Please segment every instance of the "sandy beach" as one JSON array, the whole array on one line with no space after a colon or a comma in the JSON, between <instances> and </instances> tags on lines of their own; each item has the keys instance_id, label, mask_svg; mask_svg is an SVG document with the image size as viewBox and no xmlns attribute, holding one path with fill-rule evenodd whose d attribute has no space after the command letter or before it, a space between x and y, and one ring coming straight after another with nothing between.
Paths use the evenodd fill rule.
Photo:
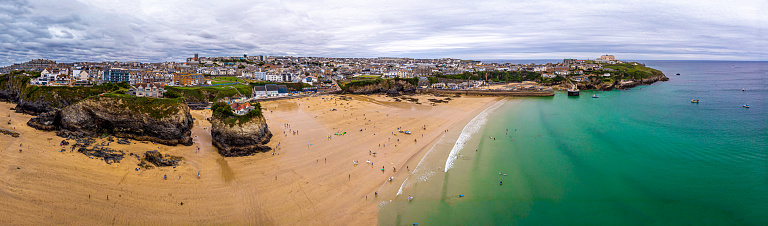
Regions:
<instances>
[{"instance_id":1,"label":"sandy beach","mask_svg":"<svg viewBox=\"0 0 768 226\"><path fill-rule=\"evenodd\" d=\"M129 145L111 143L109 147L127 152L121 163L106 164L103 160L89 158L58 143L63 139L53 132L39 131L25 125L32 116L12 112L13 104L0 102L0 127L21 133L19 139L0 133L0 224L201 224L337 225L342 224L376 224L378 203L394 198L398 187L428 150L442 137L454 135L473 117L500 99L488 97L462 97L432 106L427 99L435 96L414 95L420 104L397 102L383 95L351 96L346 100L337 95L265 102L261 106L274 137L268 145L275 151L246 157L222 158L211 145L210 123L203 119L210 116L210 110L192 110L195 123L192 134L195 144L191 146L170 146L134 141ZM158 150L163 154L181 156L185 159L179 166L136 170L139 160L127 153L141 155L148 150ZM410 130L411 134L399 133L397 129ZM393 182L386 182L392 176Z\"/></svg>"}]
</instances>

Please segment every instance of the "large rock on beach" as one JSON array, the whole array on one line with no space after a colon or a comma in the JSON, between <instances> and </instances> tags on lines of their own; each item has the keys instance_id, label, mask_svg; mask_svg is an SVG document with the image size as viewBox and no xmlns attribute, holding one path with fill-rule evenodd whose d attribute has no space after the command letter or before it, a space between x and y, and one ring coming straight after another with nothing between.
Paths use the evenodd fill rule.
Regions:
<instances>
[{"instance_id":1,"label":"large rock on beach","mask_svg":"<svg viewBox=\"0 0 768 226\"><path fill-rule=\"evenodd\" d=\"M217 148L222 156L229 157L246 156L254 154L258 152L266 152L272 149L265 145L269 142L273 135L269 130L266 122L263 116L251 117L248 121L242 123L236 122L228 122L224 119L214 117L211 119L212 127L211 133L212 137L212 144Z\"/></svg>"},{"instance_id":2,"label":"large rock on beach","mask_svg":"<svg viewBox=\"0 0 768 226\"><path fill-rule=\"evenodd\" d=\"M194 121L186 104L177 101L132 97L92 97L66 107L60 112L60 116L44 114L45 118L40 120L32 119L29 124L40 124L49 129L51 125L60 127L58 135L64 137L79 137L100 135L106 133L122 138L130 138L135 140L150 141L170 145L192 145L191 130Z\"/></svg>"}]
</instances>

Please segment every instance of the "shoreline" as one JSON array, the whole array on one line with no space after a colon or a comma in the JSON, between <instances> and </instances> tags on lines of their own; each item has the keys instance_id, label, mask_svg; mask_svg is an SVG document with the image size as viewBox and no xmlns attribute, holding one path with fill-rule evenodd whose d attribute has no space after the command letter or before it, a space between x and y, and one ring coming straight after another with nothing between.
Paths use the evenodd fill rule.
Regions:
<instances>
[{"instance_id":1,"label":"shoreline","mask_svg":"<svg viewBox=\"0 0 768 226\"><path fill-rule=\"evenodd\" d=\"M477 115L490 108L494 105L503 101L505 101L505 98L498 98L495 100L487 103L481 107L474 110L472 114L470 114L465 118L449 126L448 131L443 136L437 137L427 145L422 147L421 150L409 158L406 164L415 166L412 171L407 171L408 175L403 179L394 179L390 184L400 184L395 195L390 195L390 201L395 199L400 195L404 185L414 173L422 167L420 164L424 161L431 161L425 158L431 157L435 157L445 159L449 157L449 155L444 155L437 149L443 149L437 145L441 144L446 144L459 138L464 127L468 125ZM433 150L438 152L433 154ZM390 192L392 190L386 190ZM444 153L449 154L451 153Z\"/></svg>"},{"instance_id":2,"label":"shoreline","mask_svg":"<svg viewBox=\"0 0 768 226\"><path fill-rule=\"evenodd\" d=\"M313 224L377 224L378 201L388 196L385 190L392 186L396 193L399 184L387 185L377 198L373 195L391 175L397 180L406 178L408 166L415 166L443 136L443 128L453 132L456 126L463 126L477 113L500 98L486 97L461 97L434 106L396 101L383 95L330 95L315 97L264 102L265 116L275 138L268 145L275 148L274 153L261 153L248 157L223 158L210 143L210 122L203 119L210 116L210 110L193 110L192 146L169 146L131 140L131 145L112 144L108 147L127 152L121 163L108 164L59 146L60 138L53 132L36 130L25 124L32 116L11 111L13 103L0 103L0 116L11 115L12 125L2 124L0 128L14 129L22 136L1 140L0 164L9 166L0 170L0 184L6 192L0 193L0 199L9 200L0 206L0 223L21 224L81 222L96 224L106 222L121 224L150 223L186 223ZM129 153L138 155L150 150L157 150L161 153L184 157L183 163L177 167L157 167L135 171L138 160ZM420 103L429 103L430 95L413 95ZM412 135L398 134L397 127L413 130ZM23 144L23 152L11 151ZM376 166L365 164L366 159L373 161ZM333 136L337 132L348 132L343 136ZM379 153L375 158L366 149ZM359 161L356 167L351 160ZM97 142L107 140L98 137Z\"/></svg>"}]
</instances>

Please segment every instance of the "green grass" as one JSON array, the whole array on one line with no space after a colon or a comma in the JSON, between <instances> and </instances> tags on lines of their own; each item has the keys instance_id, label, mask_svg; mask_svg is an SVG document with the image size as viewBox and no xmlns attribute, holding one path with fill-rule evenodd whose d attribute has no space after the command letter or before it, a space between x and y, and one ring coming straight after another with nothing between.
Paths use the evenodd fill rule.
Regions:
<instances>
[{"instance_id":1,"label":"green grass","mask_svg":"<svg viewBox=\"0 0 768 226\"><path fill-rule=\"evenodd\" d=\"M189 101L202 102L214 102L221 99L227 97L231 98L239 95L250 96L252 95L252 91L251 86L243 84L236 85L213 86L199 87L166 87L167 91L173 92L178 94L184 98Z\"/></svg>"},{"instance_id":2,"label":"green grass","mask_svg":"<svg viewBox=\"0 0 768 226\"><path fill-rule=\"evenodd\" d=\"M360 76L354 77L351 79L376 79L381 77L381 75L362 75Z\"/></svg>"},{"instance_id":3,"label":"green grass","mask_svg":"<svg viewBox=\"0 0 768 226\"><path fill-rule=\"evenodd\" d=\"M29 102L40 101L49 102L52 107L63 108L62 104L67 103L73 104L91 96L121 90L127 90L130 86L126 83L109 83L91 87L77 87L55 86L28 86L23 90L24 100Z\"/></svg>"},{"instance_id":4,"label":"green grass","mask_svg":"<svg viewBox=\"0 0 768 226\"><path fill-rule=\"evenodd\" d=\"M232 112L232 108L224 102L218 102L211 106L213 118L221 119L223 122L231 127L235 125L235 124L240 125L247 122L253 118L258 117L263 117L260 103L256 103L252 105L255 108L244 115L237 115Z\"/></svg>"},{"instance_id":5,"label":"green grass","mask_svg":"<svg viewBox=\"0 0 768 226\"><path fill-rule=\"evenodd\" d=\"M225 81L228 83L235 82L245 82L245 81L239 78L235 77L213 77L212 80Z\"/></svg>"},{"instance_id":6,"label":"green grass","mask_svg":"<svg viewBox=\"0 0 768 226\"><path fill-rule=\"evenodd\" d=\"M158 119L161 119L176 114L180 110L180 106L183 102L182 98L166 99L143 97L139 97L131 95L115 93L105 93L107 94L93 96L92 98L103 100L122 100L109 102L115 106L104 106L107 107L116 107L121 109L125 109L138 114L147 114L151 117Z\"/></svg>"},{"instance_id":7,"label":"green grass","mask_svg":"<svg viewBox=\"0 0 768 226\"><path fill-rule=\"evenodd\" d=\"M18 71L12 71L8 74L13 75L21 75L25 74L29 75L26 77L35 78L39 77L41 76L41 72L35 71L27 71L22 70Z\"/></svg>"},{"instance_id":8,"label":"green grass","mask_svg":"<svg viewBox=\"0 0 768 226\"><path fill-rule=\"evenodd\" d=\"M340 84L341 89L346 90L353 88L366 86L371 85L378 85L385 89L390 89L395 83L393 82L405 81L415 86L418 84L418 78L411 78L407 79L403 78L383 79L377 79L355 80L349 82Z\"/></svg>"},{"instance_id":9,"label":"green grass","mask_svg":"<svg viewBox=\"0 0 768 226\"><path fill-rule=\"evenodd\" d=\"M642 79L654 76L660 76L664 74L661 71L638 64L639 65L632 65L632 63L625 63L621 64L605 65L602 67L618 70L615 74L619 77L625 79Z\"/></svg>"}]
</instances>

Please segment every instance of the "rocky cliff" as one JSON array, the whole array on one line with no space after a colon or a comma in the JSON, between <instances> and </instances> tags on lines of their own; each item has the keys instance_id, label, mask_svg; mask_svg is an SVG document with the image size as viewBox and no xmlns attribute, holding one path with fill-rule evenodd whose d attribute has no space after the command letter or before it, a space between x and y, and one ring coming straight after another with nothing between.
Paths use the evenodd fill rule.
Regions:
<instances>
[{"instance_id":1,"label":"rocky cliff","mask_svg":"<svg viewBox=\"0 0 768 226\"><path fill-rule=\"evenodd\" d=\"M0 100L3 101L14 102L18 102L19 98L21 95L22 91L28 84L30 79L23 76L16 76L8 74L0 75Z\"/></svg>"},{"instance_id":2,"label":"rocky cliff","mask_svg":"<svg viewBox=\"0 0 768 226\"><path fill-rule=\"evenodd\" d=\"M362 81L358 81L352 82L344 86L343 89L344 93L359 94L367 94L380 93L395 94L406 93L415 91L417 87L412 83L406 80L398 80L394 79L384 80L378 79L380 80Z\"/></svg>"},{"instance_id":3,"label":"rocky cliff","mask_svg":"<svg viewBox=\"0 0 768 226\"><path fill-rule=\"evenodd\" d=\"M667 81L670 79L664 75L654 76L642 79L638 81L619 81L605 82L599 78L594 78L588 82L583 82L576 84L580 90L586 90L595 89L603 91L607 91L615 89L626 89L634 87L640 85L649 85L659 81Z\"/></svg>"},{"instance_id":4,"label":"rocky cliff","mask_svg":"<svg viewBox=\"0 0 768 226\"><path fill-rule=\"evenodd\" d=\"M6 74L0 76L0 100L18 103L15 108L17 112L35 115L62 109L67 106L71 105L91 96L97 95L103 93L129 88L128 83L111 83L89 87L42 86L29 85L31 78L23 75L16 75Z\"/></svg>"},{"instance_id":5,"label":"rocky cliff","mask_svg":"<svg viewBox=\"0 0 768 226\"><path fill-rule=\"evenodd\" d=\"M249 120L241 124L237 123L228 123L221 119L217 118L211 118L212 128L211 132L213 145L218 148L220 154L226 157L246 156L251 155L257 152L265 152L272 149L266 145L273 135L268 129L265 119L262 117L254 117Z\"/></svg>"},{"instance_id":6,"label":"rocky cliff","mask_svg":"<svg viewBox=\"0 0 768 226\"><path fill-rule=\"evenodd\" d=\"M66 107L61 110L56 110L42 114L38 117L30 120L27 124L38 129L53 130L58 130L57 135L65 137L73 136L78 137L99 135L105 133L114 135L118 137L149 141L170 145L192 145L192 140L190 136L193 123L189 107L178 99L159 99L109 94L105 96L95 96Z\"/></svg>"},{"instance_id":7,"label":"rocky cliff","mask_svg":"<svg viewBox=\"0 0 768 226\"><path fill-rule=\"evenodd\" d=\"M253 105L256 108L245 115L235 115L231 112L231 108L225 104L221 102L212 105L213 115L211 119L212 127L211 132L213 145L218 148L220 154L226 157L246 156L254 154L257 152L265 152L272 149L265 145L269 142L273 135L269 130L258 103Z\"/></svg>"}]
</instances>

